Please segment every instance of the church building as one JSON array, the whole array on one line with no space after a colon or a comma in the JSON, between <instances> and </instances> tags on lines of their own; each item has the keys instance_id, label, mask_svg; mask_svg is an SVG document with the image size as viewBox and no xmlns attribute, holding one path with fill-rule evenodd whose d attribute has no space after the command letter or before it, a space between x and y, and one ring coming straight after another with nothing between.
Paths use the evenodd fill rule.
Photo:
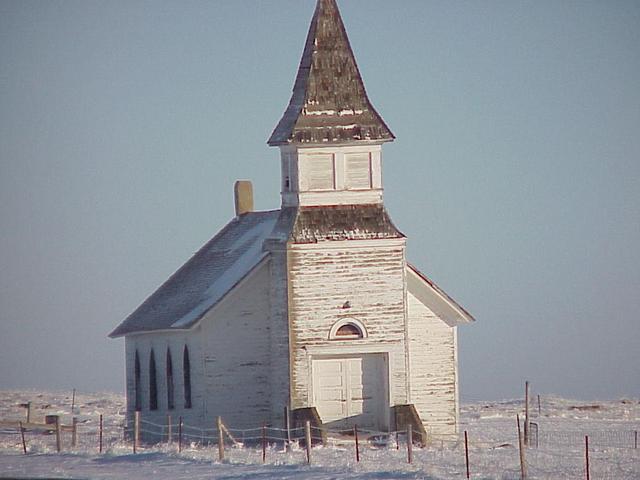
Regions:
<instances>
[{"instance_id":1,"label":"church building","mask_svg":"<svg viewBox=\"0 0 640 480\"><path fill-rule=\"evenodd\" d=\"M137 409L147 419L162 424L167 415L182 416L186 424L210 428L218 415L232 428L253 428L263 423L281 427L286 406L295 422L308 419L328 428L349 428L356 424L366 430L387 431L402 428L409 422L428 438L458 434L457 326L473 322L472 316L406 259L406 238L390 219L383 202L382 165L383 145L395 137L369 100L335 0L318 0L287 109L267 142L280 152L281 186L281 209L270 211L254 211L251 184L245 180L235 183L236 216L113 331L110 336L125 338L127 410L130 420Z\"/></svg>"}]
</instances>

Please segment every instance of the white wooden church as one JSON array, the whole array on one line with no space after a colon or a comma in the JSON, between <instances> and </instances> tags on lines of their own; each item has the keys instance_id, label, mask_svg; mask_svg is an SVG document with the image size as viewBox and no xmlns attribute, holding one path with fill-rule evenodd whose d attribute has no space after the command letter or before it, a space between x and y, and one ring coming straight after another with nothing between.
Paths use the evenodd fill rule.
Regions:
<instances>
[{"instance_id":1,"label":"white wooden church","mask_svg":"<svg viewBox=\"0 0 640 480\"><path fill-rule=\"evenodd\" d=\"M474 321L472 316L405 259L406 237L392 223L383 205L382 145L395 137L369 101L335 0L318 0L289 104L267 143L279 148L281 161L281 209L272 211L254 211L250 182L236 182L236 216L112 332L111 337L125 337L127 409L130 418L137 409L147 419L162 424L167 415L183 416L185 424L212 427L218 415L232 428L247 428L267 424L282 427L285 406L289 408L295 421L306 418L330 427L359 427L383 431L403 427L408 421L428 435L456 435L458 426L457 326Z\"/></svg>"}]
</instances>

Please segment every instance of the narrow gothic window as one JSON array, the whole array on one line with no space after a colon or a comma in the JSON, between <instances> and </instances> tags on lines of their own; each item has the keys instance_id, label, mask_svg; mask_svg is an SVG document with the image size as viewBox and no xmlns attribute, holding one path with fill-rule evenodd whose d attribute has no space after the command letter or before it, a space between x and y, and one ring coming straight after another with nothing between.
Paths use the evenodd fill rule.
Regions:
<instances>
[{"instance_id":1,"label":"narrow gothic window","mask_svg":"<svg viewBox=\"0 0 640 480\"><path fill-rule=\"evenodd\" d=\"M137 411L141 411L142 404L141 399L141 372L139 356L137 349L135 352L134 378L134 387L135 409Z\"/></svg>"},{"instance_id":2,"label":"narrow gothic window","mask_svg":"<svg viewBox=\"0 0 640 480\"><path fill-rule=\"evenodd\" d=\"M172 358L171 353L168 347L166 357L166 371L167 393L167 405L168 409L172 409L175 407L174 394L174 388L173 371Z\"/></svg>"},{"instance_id":3,"label":"narrow gothic window","mask_svg":"<svg viewBox=\"0 0 640 480\"><path fill-rule=\"evenodd\" d=\"M189 351L187 346L185 346L183 356L183 369L184 391L184 404L185 408L192 408L191 387L191 373L190 366Z\"/></svg>"},{"instance_id":4,"label":"narrow gothic window","mask_svg":"<svg viewBox=\"0 0 640 480\"><path fill-rule=\"evenodd\" d=\"M158 406L158 396L157 383L156 366L154 352L152 348L150 355L149 368L149 406L150 410L157 410Z\"/></svg>"}]
</instances>

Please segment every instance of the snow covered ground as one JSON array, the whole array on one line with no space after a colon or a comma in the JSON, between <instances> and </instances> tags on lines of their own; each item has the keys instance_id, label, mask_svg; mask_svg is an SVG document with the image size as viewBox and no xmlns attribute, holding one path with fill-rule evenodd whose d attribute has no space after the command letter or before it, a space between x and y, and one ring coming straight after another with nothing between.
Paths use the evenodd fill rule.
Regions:
<instances>
[{"instance_id":1,"label":"snow covered ground","mask_svg":"<svg viewBox=\"0 0 640 480\"><path fill-rule=\"evenodd\" d=\"M28 454L24 456L21 438L15 429L0 427L0 478L155 479L237 479L241 478L326 480L339 478L370 480L393 479L442 479L465 478L464 441L434 441L427 449L414 448L412 465L407 463L406 444L401 436L398 450L394 438L384 446L374 445L365 438L361 442L361 461L356 463L353 440L343 439L325 447L315 447L312 452L312 464L307 466L305 450L295 446L291 452L284 451L282 444L270 444L263 465L261 446L227 447L225 461L217 462L217 446L186 445L179 454L176 443L143 448L134 456L131 444L123 441L124 397L116 394L77 394L75 412L71 414L71 392L0 391L0 420L25 420L25 410L20 404L32 401L32 422L43 422L44 415L61 415L65 425L71 424L72 415L78 418L78 447L71 448L71 432L63 432L63 453L56 453L55 435L29 430L25 436ZM640 449L635 448L636 431L640 430L640 401L636 399L590 402L573 401L551 397L543 397L540 416L533 407L532 421L538 425L538 447L533 446L525 451L529 479L570 479L585 478L585 435L589 435L591 479L640 479ZM461 429L468 431L471 479L520 479L516 416L523 413L523 401L516 401L480 402L464 405L461 412ZM105 417L104 453L98 453L98 426L100 413Z\"/></svg>"}]
</instances>

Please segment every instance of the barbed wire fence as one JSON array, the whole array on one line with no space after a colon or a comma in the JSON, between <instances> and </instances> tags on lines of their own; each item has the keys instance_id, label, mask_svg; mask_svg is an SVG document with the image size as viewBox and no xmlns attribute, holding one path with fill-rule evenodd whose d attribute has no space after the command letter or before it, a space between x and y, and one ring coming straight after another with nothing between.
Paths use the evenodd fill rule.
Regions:
<instances>
[{"instance_id":1,"label":"barbed wire fence","mask_svg":"<svg viewBox=\"0 0 640 480\"><path fill-rule=\"evenodd\" d=\"M222 430L215 427L207 428L186 424L179 418L161 424L140 418L138 435L145 439L154 439L153 443L136 443L135 434L131 425L127 426L122 418L105 420L101 415L99 419L83 417L80 421L67 418L59 430L59 440L51 426L44 424L21 424L11 427L4 421L0 427L0 438L4 446L13 446L18 450L23 449L26 454L53 452L58 441L64 451L116 455L159 450L177 452L184 449L218 461L215 449L220 449L220 438L227 453L243 452L233 461L273 461L277 463L311 463L311 447L320 444L336 447L336 451L358 462L366 462L383 451L392 458L411 463L429 465L445 464L464 477L466 468L476 475L498 468L518 476L517 432L506 436L475 435L482 426L462 422L461 429L475 428L468 437L466 448L462 433L458 436L441 436L428 431L426 445L420 445L408 430L386 432L368 429L336 429L310 426L285 429L265 424L243 429L228 427L221 422ZM638 446L638 431L630 429L554 429L534 423L525 459L529 478L551 478L555 476L585 477L584 437L589 436L590 471L593 478L601 479L637 476L640 457Z\"/></svg>"}]
</instances>

